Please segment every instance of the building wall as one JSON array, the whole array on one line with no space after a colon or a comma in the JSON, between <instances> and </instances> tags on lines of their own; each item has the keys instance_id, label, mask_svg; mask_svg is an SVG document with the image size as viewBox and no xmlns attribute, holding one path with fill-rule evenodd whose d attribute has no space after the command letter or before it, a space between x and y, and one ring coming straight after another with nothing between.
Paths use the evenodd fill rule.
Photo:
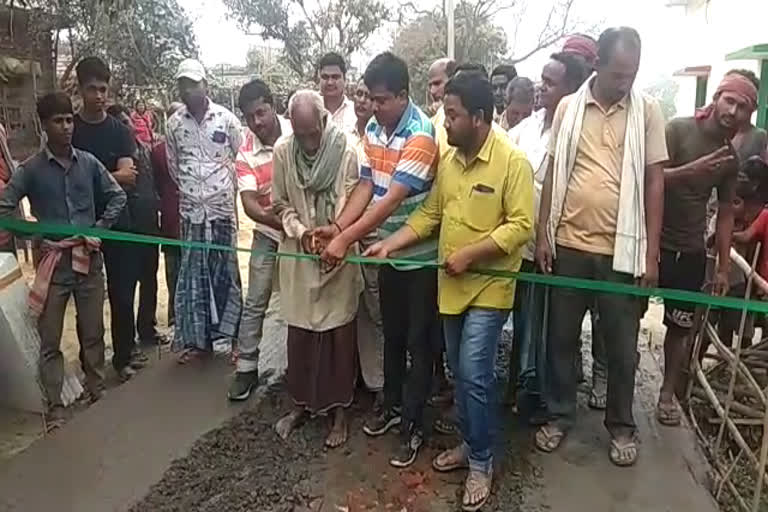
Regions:
<instances>
[{"instance_id":1,"label":"building wall","mask_svg":"<svg viewBox=\"0 0 768 512\"><path fill-rule=\"evenodd\" d=\"M685 6L671 5L668 9L669 14L678 18L680 33L674 35L675 52L681 54L681 67L711 65L712 69L708 84L708 98L712 97L722 76L731 69L740 68L758 71L756 61L725 61L725 55L752 45L768 43L768 0L689 0ZM692 115L695 103L695 77L678 77L678 81L681 87L677 99L678 115ZM668 4L678 4L685 3L677 0L670 0Z\"/></svg>"}]
</instances>

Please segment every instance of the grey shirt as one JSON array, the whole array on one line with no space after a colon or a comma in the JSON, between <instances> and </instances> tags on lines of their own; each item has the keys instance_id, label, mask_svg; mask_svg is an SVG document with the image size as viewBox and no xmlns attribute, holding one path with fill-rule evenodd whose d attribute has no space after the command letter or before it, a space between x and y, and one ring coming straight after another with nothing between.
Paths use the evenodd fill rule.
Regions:
<instances>
[{"instance_id":1,"label":"grey shirt","mask_svg":"<svg viewBox=\"0 0 768 512\"><path fill-rule=\"evenodd\" d=\"M41 222L47 222L92 227L92 226L108 228L116 221L126 203L126 194L102 164L90 153L73 148L72 158L68 169L46 148L19 166L0 197L0 216L11 215L23 197L28 197L33 215ZM104 213L97 219L96 206L99 201L104 203Z\"/></svg>"}]
</instances>

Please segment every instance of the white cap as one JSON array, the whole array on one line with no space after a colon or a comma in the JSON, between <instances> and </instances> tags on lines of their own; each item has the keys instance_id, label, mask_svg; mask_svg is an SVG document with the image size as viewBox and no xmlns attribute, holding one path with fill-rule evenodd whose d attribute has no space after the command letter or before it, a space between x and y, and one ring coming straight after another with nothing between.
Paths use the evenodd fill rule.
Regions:
<instances>
[{"instance_id":1,"label":"white cap","mask_svg":"<svg viewBox=\"0 0 768 512\"><path fill-rule=\"evenodd\" d=\"M196 82L199 82L206 79L206 74L205 69L199 61L195 59L184 59L179 65L175 78L177 80L183 77Z\"/></svg>"}]
</instances>

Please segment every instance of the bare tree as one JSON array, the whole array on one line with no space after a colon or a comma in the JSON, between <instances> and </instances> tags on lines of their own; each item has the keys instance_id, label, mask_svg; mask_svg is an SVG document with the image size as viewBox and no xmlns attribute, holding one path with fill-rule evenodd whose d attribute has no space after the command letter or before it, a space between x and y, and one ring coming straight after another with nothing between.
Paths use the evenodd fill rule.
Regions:
<instances>
[{"instance_id":1,"label":"bare tree","mask_svg":"<svg viewBox=\"0 0 768 512\"><path fill-rule=\"evenodd\" d=\"M522 62L539 51L550 47L568 35L576 32L593 33L596 29L596 24L588 24L573 14L578 0L551 0L535 40L518 51L518 36L522 22L531 23L531 6L529 0L460 0L455 9L457 27L461 27L462 33L457 29L456 40L471 45L473 41L481 40L490 27L501 28L499 21L503 14L503 24L512 48L511 55L505 55L505 60L514 63ZM401 4L398 18L402 25L404 20L411 20L428 15L443 21L447 18L445 0L437 10L423 10L415 1L410 0ZM540 8L545 2L540 1L535 4Z\"/></svg>"}]
</instances>

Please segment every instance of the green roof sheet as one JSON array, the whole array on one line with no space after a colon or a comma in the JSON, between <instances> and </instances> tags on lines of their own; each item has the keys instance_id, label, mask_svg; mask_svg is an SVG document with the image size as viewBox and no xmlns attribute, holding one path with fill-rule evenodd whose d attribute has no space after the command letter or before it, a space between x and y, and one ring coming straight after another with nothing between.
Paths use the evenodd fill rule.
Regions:
<instances>
[{"instance_id":1,"label":"green roof sheet","mask_svg":"<svg viewBox=\"0 0 768 512\"><path fill-rule=\"evenodd\" d=\"M726 60L752 60L750 59L759 60L768 59L768 43L764 44L760 44L749 46L726 55Z\"/></svg>"}]
</instances>

